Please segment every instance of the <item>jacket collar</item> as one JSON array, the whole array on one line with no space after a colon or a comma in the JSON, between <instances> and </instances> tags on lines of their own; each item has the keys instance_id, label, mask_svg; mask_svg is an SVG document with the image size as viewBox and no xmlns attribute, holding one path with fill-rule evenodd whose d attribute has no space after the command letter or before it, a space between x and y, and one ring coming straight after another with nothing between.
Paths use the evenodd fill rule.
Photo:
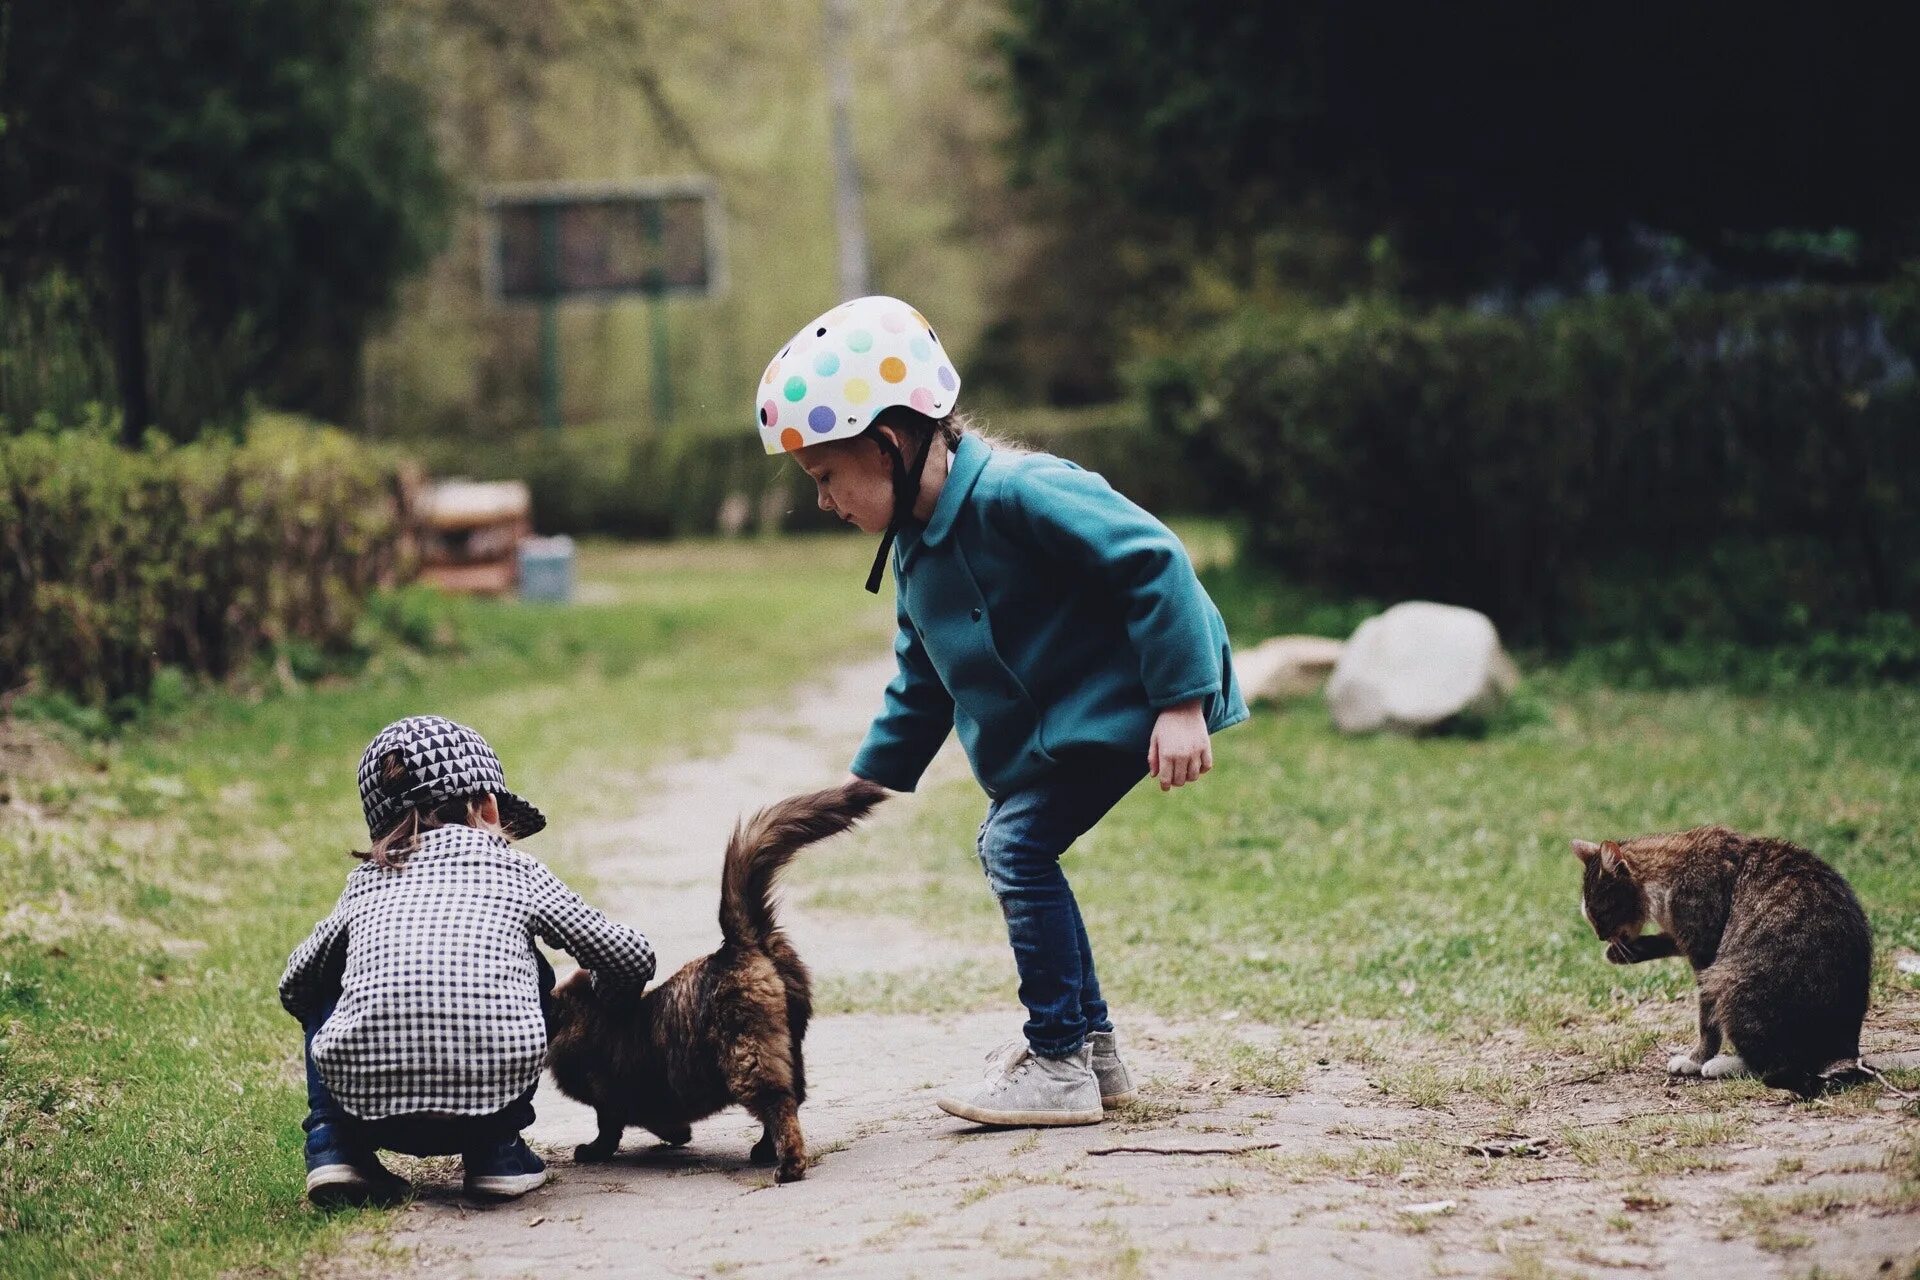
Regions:
<instances>
[{"instance_id":1,"label":"jacket collar","mask_svg":"<svg viewBox=\"0 0 1920 1280\"><path fill-rule=\"evenodd\" d=\"M949 462L949 472L933 511L918 541L925 546L937 546L947 537L991 456L991 448L975 434L967 433L962 435L957 449Z\"/></svg>"}]
</instances>

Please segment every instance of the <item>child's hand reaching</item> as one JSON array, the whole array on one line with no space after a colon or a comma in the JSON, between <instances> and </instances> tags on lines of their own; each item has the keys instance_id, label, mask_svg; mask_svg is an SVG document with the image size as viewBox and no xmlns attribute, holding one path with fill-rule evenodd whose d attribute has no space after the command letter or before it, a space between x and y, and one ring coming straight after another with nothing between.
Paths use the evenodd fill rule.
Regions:
<instances>
[{"instance_id":1,"label":"child's hand reaching","mask_svg":"<svg viewBox=\"0 0 1920 1280\"><path fill-rule=\"evenodd\" d=\"M1151 738L1148 759L1149 772L1157 777L1163 792L1196 780L1214 766L1202 702L1197 699L1163 709L1156 719Z\"/></svg>"}]
</instances>

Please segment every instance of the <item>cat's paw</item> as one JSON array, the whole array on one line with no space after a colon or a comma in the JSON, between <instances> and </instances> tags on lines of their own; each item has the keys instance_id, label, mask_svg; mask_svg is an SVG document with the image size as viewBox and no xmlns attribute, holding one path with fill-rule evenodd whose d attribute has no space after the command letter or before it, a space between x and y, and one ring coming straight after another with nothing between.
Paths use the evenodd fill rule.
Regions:
<instances>
[{"instance_id":1,"label":"cat's paw","mask_svg":"<svg viewBox=\"0 0 1920 1280\"><path fill-rule=\"evenodd\" d=\"M1670 1057L1666 1069L1670 1075L1695 1076L1703 1073L1703 1065L1688 1054L1682 1053Z\"/></svg>"},{"instance_id":2,"label":"cat's paw","mask_svg":"<svg viewBox=\"0 0 1920 1280\"><path fill-rule=\"evenodd\" d=\"M1711 1059L1700 1067L1700 1072L1703 1077L1711 1079L1723 1079L1747 1074L1747 1067L1743 1059L1736 1054L1721 1054Z\"/></svg>"}]
</instances>

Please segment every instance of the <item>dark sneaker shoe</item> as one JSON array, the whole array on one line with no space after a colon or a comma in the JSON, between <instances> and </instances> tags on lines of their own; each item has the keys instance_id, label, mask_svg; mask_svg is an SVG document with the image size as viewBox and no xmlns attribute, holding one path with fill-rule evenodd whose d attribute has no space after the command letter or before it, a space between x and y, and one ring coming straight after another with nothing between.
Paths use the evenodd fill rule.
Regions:
<instances>
[{"instance_id":1,"label":"dark sneaker shoe","mask_svg":"<svg viewBox=\"0 0 1920 1280\"><path fill-rule=\"evenodd\" d=\"M372 1205L388 1207L404 1201L413 1191L408 1181L386 1169L371 1150L361 1148L344 1139L334 1126L322 1124L309 1133L306 1145L306 1198L317 1207L324 1209Z\"/></svg>"},{"instance_id":2,"label":"dark sneaker shoe","mask_svg":"<svg viewBox=\"0 0 1920 1280\"><path fill-rule=\"evenodd\" d=\"M1137 1095L1128 1070L1120 1056L1116 1032L1091 1032L1087 1040L1091 1053L1091 1065L1098 1083L1102 1107L1109 1109L1122 1107L1135 1100Z\"/></svg>"},{"instance_id":3,"label":"dark sneaker shoe","mask_svg":"<svg viewBox=\"0 0 1920 1280\"><path fill-rule=\"evenodd\" d=\"M938 1107L952 1115L979 1124L1013 1127L1038 1127L1094 1124L1103 1118L1098 1085L1091 1068L1090 1051L1085 1045L1069 1057L1057 1059L1036 1055L1022 1042L1011 1050L990 1055L987 1076L975 1086L936 1099Z\"/></svg>"},{"instance_id":4,"label":"dark sneaker shoe","mask_svg":"<svg viewBox=\"0 0 1920 1280\"><path fill-rule=\"evenodd\" d=\"M465 1168L465 1190L469 1195L508 1198L518 1197L543 1185L550 1176L543 1161L517 1135L481 1152L470 1153L463 1157Z\"/></svg>"}]
</instances>

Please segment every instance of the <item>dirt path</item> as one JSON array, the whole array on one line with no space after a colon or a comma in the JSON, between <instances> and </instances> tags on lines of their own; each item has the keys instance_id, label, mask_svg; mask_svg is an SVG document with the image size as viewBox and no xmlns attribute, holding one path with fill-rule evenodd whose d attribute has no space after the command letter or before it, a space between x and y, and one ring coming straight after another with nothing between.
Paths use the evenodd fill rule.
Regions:
<instances>
[{"instance_id":1,"label":"dirt path","mask_svg":"<svg viewBox=\"0 0 1920 1280\"><path fill-rule=\"evenodd\" d=\"M807 1039L812 1095L801 1115L817 1163L805 1182L779 1187L745 1159L758 1127L738 1110L697 1125L692 1146L669 1151L635 1130L616 1164L575 1168L570 1150L595 1133L591 1113L544 1087L530 1138L556 1169L551 1186L501 1208L466 1204L452 1160L410 1164L424 1191L387 1237L343 1264L348 1272L446 1277L911 1275L1505 1276L1670 1274L1703 1277L1920 1274L1920 1122L1894 1098L1794 1109L1757 1095L1723 1106L1697 1084L1670 1087L1652 1065L1585 1081L1532 1062L1519 1042L1427 1048L1443 1080L1485 1064L1535 1069L1542 1098L1487 1100L1458 1089L1423 1108L1389 1091L1352 1043L1366 1028L1299 1030L1136 1021L1124 1027L1145 1100L1102 1127L1034 1132L983 1131L937 1113L932 1094L1018 1026L1018 1010L956 1016L821 1016ZM594 870L604 908L648 931L665 971L712 948L720 851L734 817L754 805L837 779L888 671L869 664L844 670L749 723L725 754L654 774L643 811L574 853ZM783 917L808 962L825 978L942 967L974 955L1009 963L991 938L969 953L903 922L828 917L789 906ZM1909 1007L1876 1030L1880 1044L1912 1042L1920 1014ZM1686 1010L1648 1011L1678 1043ZM1184 1155L1102 1151L1117 1145L1190 1149ZM892 802L880 822L905 821L911 798Z\"/></svg>"}]
</instances>

